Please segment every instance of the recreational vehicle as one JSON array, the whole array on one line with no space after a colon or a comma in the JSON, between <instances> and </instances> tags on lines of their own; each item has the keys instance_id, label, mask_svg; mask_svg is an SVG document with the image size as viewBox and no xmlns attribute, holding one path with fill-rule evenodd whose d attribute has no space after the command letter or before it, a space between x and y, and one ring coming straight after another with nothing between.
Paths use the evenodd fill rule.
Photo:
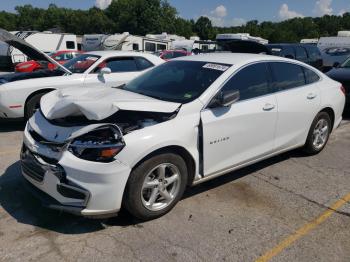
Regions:
<instances>
[{"instance_id":1,"label":"recreational vehicle","mask_svg":"<svg viewBox=\"0 0 350 262\"><path fill-rule=\"evenodd\" d=\"M216 40L218 43L230 41L235 41L240 40L257 42L264 45L269 43L269 41L260 37L256 37L252 36L248 33L239 33L235 34L230 33L226 34L219 34L216 36Z\"/></svg>"},{"instance_id":2,"label":"recreational vehicle","mask_svg":"<svg viewBox=\"0 0 350 262\"><path fill-rule=\"evenodd\" d=\"M171 41L169 40L163 40L155 38L139 36L131 35L127 32L120 34L115 34L110 36L105 39L102 45L104 50L114 50L129 51L133 51L150 52L151 53L164 50L169 49Z\"/></svg>"},{"instance_id":3,"label":"recreational vehicle","mask_svg":"<svg viewBox=\"0 0 350 262\"><path fill-rule=\"evenodd\" d=\"M24 40L28 43L35 47L39 50L46 53L50 53L55 51L70 50L77 50L77 39L76 35L70 34L57 33L53 33L49 31L44 32L28 31L13 31L12 34ZM22 52L15 48L7 46L9 47L8 53L11 57L12 62L15 64L27 61L28 57L22 53Z\"/></svg>"}]
</instances>

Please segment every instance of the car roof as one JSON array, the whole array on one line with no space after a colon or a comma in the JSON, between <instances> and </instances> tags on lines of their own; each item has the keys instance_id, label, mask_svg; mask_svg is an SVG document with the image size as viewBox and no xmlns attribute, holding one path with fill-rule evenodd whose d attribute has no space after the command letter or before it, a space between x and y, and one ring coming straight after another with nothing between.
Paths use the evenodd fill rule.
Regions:
<instances>
[{"instance_id":1,"label":"car roof","mask_svg":"<svg viewBox=\"0 0 350 262\"><path fill-rule=\"evenodd\" d=\"M195 61L215 63L220 63L232 65L239 64L245 64L258 61L283 61L288 62L292 61L295 62L295 60L292 60L285 58L269 55L258 54L236 53L211 53L207 54L203 54L183 57L177 58L172 61L180 61L178 60L185 61Z\"/></svg>"}]
</instances>

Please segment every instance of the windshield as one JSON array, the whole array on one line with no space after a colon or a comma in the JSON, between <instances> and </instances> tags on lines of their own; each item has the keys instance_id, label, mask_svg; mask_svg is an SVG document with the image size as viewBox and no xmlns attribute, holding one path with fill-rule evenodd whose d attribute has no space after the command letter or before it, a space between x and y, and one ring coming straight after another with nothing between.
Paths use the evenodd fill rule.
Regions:
<instances>
[{"instance_id":1,"label":"windshield","mask_svg":"<svg viewBox=\"0 0 350 262\"><path fill-rule=\"evenodd\" d=\"M346 60L341 66L341 68L350 68L350 58Z\"/></svg>"},{"instance_id":2,"label":"windshield","mask_svg":"<svg viewBox=\"0 0 350 262\"><path fill-rule=\"evenodd\" d=\"M187 103L192 101L200 96L214 81L228 69L231 65L212 63L193 61L171 61L156 67L135 79L123 87L126 90L162 100L181 103Z\"/></svg>"},{"instance_id":3,"label":"windshield","mask_svg":"<svg viewBox=\"0 0 350 262\"><path fill-rule=\"evenodd\" d=\"M88 54L83 54L71 60L64 64L64 68L65 67L73 73L83 73L95 63L100 57L100 56Z\"/></svg>"}]
</instances>

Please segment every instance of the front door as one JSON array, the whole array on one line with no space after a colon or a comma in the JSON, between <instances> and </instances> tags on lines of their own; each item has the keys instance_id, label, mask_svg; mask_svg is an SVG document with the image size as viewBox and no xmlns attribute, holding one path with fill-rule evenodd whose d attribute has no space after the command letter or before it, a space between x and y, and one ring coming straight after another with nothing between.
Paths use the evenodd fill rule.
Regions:
<instances>
[{"instance_id":1,"label":"front door","mask_svg":"<svg viewBox=\"0 0 350 262\"><path fill-rule=\"evenodd\" d=\"M202 111L201 116L203 131L203 167L205 176L213 175L217 172L223 171L256 159L273 152L274 146L274 140L277 118L277 104L275 96L269 80L269 71L265 63L257 63L246 67L237 73L223 86L222 90L229 89L240 91L240 100L229 107L221 107L207 108Z\"/></svg>"}]
</instances>

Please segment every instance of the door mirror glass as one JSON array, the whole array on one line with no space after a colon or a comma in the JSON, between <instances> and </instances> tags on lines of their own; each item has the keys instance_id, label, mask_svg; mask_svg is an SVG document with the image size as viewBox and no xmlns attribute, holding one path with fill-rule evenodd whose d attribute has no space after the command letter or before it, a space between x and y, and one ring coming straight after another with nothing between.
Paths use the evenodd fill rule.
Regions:
<instances>
[{"instance_id":1,"label":"door mirror glass","mask_svg":"<svg viewBox=\"0 0 350 262\"><path fill-rule=\"evenodd\" d=\"M209 105L209 108L222 107L229 107L240 99L240 94L239 90L221 90L218 94L211 102Z\"/></svg>"},{"instance_id":2,"label":"door mirror glass","mask_svg":"<svg viewBox=\"0 0 350 262\"><path fill-rule=\"evenodd\" d=\"M110 74L112 73L111 69L107 67L105 67L101 69L99 74L101 75Z\"/></svg>"}]
</instances>

